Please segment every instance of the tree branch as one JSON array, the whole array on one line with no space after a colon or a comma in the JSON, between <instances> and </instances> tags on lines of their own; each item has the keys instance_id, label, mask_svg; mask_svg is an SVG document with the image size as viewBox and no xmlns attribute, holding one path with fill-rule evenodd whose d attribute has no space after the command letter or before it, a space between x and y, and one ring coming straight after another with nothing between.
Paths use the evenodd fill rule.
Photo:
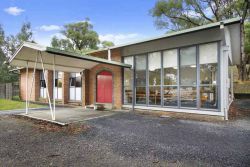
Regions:
<instances>
[{"instance_id":1,"label":"tree branch","mask_svg":"<svg viewBox=\"0 0 250 167\"><path fill-rule=\"evenodd\" d=\"M204 17L202 18L204 18L209 21L211 22L215 22L213 20L207 17L201 8L201 6L196 2L198 1L194 1L196 8L197 6L198 12L199 13Z\"/></svg>"}]
</instances>

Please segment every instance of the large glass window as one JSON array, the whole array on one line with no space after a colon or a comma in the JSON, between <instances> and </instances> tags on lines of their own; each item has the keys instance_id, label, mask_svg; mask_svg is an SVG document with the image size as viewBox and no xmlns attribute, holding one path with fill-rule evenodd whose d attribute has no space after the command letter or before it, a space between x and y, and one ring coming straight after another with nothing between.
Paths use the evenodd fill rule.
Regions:
<instances>
[{"instance_id":1,"label":"large glass window","mask_svg":"<svg viewBox=\"0 0 250 167\"><path fill-rule=\"evenodd\" d=\"M124 69L124 104L132 103L133 91L133 83L132 78L135 77L134 83L135 93L135 104L140 105L152 105L183 108L202 109L218 109L218 42L213 42L215 43L203 44L194 46L168 50L150 53L146 55L139 55L127 57L124 58L124 63L128 64L135 65L134 71L128 69Z\"/></svg>"},{"instance_id":2,"label":"large glass window","mask_svg":"<svg viewBox=\"0 0 250 167\"><path fill-rule=\"evenodd\" d=\"M136 82L135 86L136 96L136 104L146 104L146 66L146 55L138 55L140 56L135 56L135 74Z\"/></svg>"},{"instance_id":3,"label":"large glass window","mask_svg":"<svg viewBox=\"0 0 250 167\"><path fill-rule=\"evenodd\" d=\"M149 105L161 105L161 52L153 52L155 53L150 53L148 56L148 64L149 82Z\"/></svg>"},{"instance_id":4,"label":"large glass window","mask_svg":"<svg viewBox=\"0 0 250 167\"><path fill-rule=\"evenodd\" d=\"M70 73L70 79L69 77L70 87L70 100L76 101L80 101L81 100L81 96L82 92L81 94L82 88L81 90L82 85L81 78L81 74L79 73Z\"/></svg>"},{"instance_id":5,"label":"large glass window","mask_svg":"<svg viewBox=\"0 0 250 167\"><path fill-rule=\"evenodd\" d=\"M57 99L62 99L62 77L63 73L61 72L55 72L55 81L54 90L54 94L53 94L56 100Z\"/></svg>"},{"instance_id":6,"label":"large glass window","mask_svg":"<svg viewBox=\"0 0 250 167\"><path fill-rule=\"evenodd\" d=\"M178 104L178 89L177 80L178 76L177 75L178 65L177 60L178 58L177 49L172 49L174 50L168 50L163 52L163 58L164 82L164 86L163 91L164 97L163 95L164 106L177 106Z\"/></svg>"},{"instance_id":7,"label":"large glass window","mask_svg":"<svg viewBox=\"0 0 250 167\"><path fill-rule=\"evenodd\" d=\"M181 48L180 51L180 78L179 76L180 82L180 106L183 107L197 107L197 103L196 99L197 99L196 95L197 79L197 75L196 56L196 47L189 47L187 48Z\"/></svg>"},{"instance_id":8,"label":"large glass window","mask_svg":"<svg viewBox=\"0 0 250 167\"><path fill-rule=\"evenodd\" d=\"M199 48L199 54L200 74L200 107L203 108L210 108L208 109L218 108L218 102L217 98L218 94L217 87L217 74L218 66L217 61L218 63L217 43L211 43L209 44L200 45Z\"/></svg>"},{"instance_id":9,"label":"large glass window","mask_svg":"<svg viewBox=\"0 0 250 167\"><path fill-rule=\"evenodd\" d=\"M43 71L40 71L40 97L42 98L46 98L47 97L46 94L47 96L46 91L46 84L45 79L43 73ZM46 73L45 74L46 76Z\"/></svg>"},{"instance_id":10,"label":"large glass window","mask_svg":"<svg viewBox=\"0 0 250 167\"><path fill-rule=\"evenodd\" d=\"M133 75L133 71L131 69L125 68L124 71L124 84L123 82L124 88L124 104L130 104L132 103L133 95L133 90L132 92L133 86L133 82L132 84L133 80L132 79ZM124 59L124 63L127 64L134 66L133 65L133 56L129 56L131 57L125 57Z\"/></svg>"}]
</instances>

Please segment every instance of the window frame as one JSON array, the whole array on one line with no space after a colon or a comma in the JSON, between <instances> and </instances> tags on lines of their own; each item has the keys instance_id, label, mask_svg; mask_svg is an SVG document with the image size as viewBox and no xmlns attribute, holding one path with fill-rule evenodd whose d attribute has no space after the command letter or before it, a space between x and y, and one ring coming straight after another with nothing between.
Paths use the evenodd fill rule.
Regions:
<instances>
[{"instance_id":1,"label":"window frame","mask_svg":"<svg viewBox=\"0 0 250 167\"><path fill-rule=\"evenodd\" d=\"M132 56L133 58L134 67L132 71L132 79L133 83L132 88L133 96L132 103L124 103L124 100L122 101L124 105L132 105L134 99L134 105L137 106L143 106L147 107L152 106L163 108L185 109L207 111L221 112L221 99L220 101L221 87L220 81L221 75L220 71L221 64L220 60L221 50L221 40L215 40L217 41L212 41L208 42L200 43L178 47L175 47L166 49L158 50L151 52L146 52L138 54L133 55L128 55L124 56L122 60L126 57L130 57ZM199 46L205 44L209 44L211 43L216 43L217 45L217 78L216 76L217 82L216 84L217 88L217 92L218 104L216 109L212 108L200 108L200 78L199 51ZM180 104L180 86L181 88L180 81L180 49L182 48L186 48L189 47L195 47L196 49L196 85L191 85L196 87L196 105L193 109L193 107L181 107ZM176 106L164 106L163 94L164 94L163 90L165 86L163 75L164 75L163 60L163 52L168 50L172 50L173 49L177 49L177 62L178 66L177 73L177 85L166 85L171 87L176 86L177 86L178 95L177 96L177 101L178 105ZM161 64L161 86L160 84L161 90L161 105L149 105L148 101L149 99L148 90L149 92L148 67L148 54L152 53L155 52L161 52L161 59L162 63ZM147 59L146 68L146 104L137 104L136 101L136 81L135 76L136 70L135 72L136 66L136 56L140 56L141 55L146 55L146 61ZM124 85L122 85L123 92L122 98L124 98ZM124 81L124 73L122 73L122 77Z\"/></svg>"},{"instance_id":2,"label":"window frame","mask_svg":"<svg viewBox=\"0 0 250 167\"><path fill-rule=\"evenodd\" d=\"M68 99L69 97L69 101L74 101L78 102L82 101L82 77L81 72L80 74L79 72L80 76L75 75L78 73L70 73L69 76L69 92L68 97L69 95ZM81 96L80 100L77 100L76 97L76 89L79 88L81 89L80 93L81 92L80 98ZM70 97L70 93L72 87L74 90L74 99L71 99ZM78 76L79 77L81 78L80 86L81 85L80 87L75 86L78 84L76 84ZM71 79L74 79L75 81L75 85L73 86L71 86ZM71 74L75 74L74 75L72 78Z\"/></svg>"}]
</instances>

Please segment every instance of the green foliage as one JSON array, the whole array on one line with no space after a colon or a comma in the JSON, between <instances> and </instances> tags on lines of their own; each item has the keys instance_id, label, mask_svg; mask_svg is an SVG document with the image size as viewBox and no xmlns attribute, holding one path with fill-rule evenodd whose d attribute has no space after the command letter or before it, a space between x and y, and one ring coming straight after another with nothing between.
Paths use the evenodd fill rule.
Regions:
<instances>
[{"instance_id":1,"label":"green foliage","mask_svg":"<svg viewBox=\"0 0 250 167\"><path fill-rule=\"evenodd\" d=\"M55 36L54 36L51 41L51 46L58 49L67 50L67 51L74 50L74 49L73 45L69 39L59 39Z\"/></svg>"},{"instance_id":2,"label":"green foliage","mask_svg":"<svg viewBox=\"0 0 250 167\"><path fill-rule=\"evenodd\" d=\"M101 42L102 48L108 48L114 46L114 43L110 41L103 41Z\"/></svg>"},{"instance_id":3,"label":"green foliage","mask_svg":"<svg viewBox=\"0 0 250 167\"><path fill-rule=\"evenodd\" d=\"M17 35L10 35L6 37L5 36L4 31L1 25L0 26L0 83L4 83L18 81L18 74L16 74L12 72L9 71L14 68L6 64L5 65L5 61L16 52L17 48L21 45L23 41L28 41L33 42L32 37L31 24L28 22L25 23L23 23L23 24L20 31Z\"/></svg>"},{"instance_id":4,"label":"green foliage","mask_svg":"<svg viewBox=\"0 0 250 167\"><path fill-rule=\"evenodd\" d=\"M98 33L93 30L93 26L90 22L89 19L86 19L85 21L74 23L64 25L64 30L61 31L61 33L67 38L65 39L58 39L57 37L53 37L51 42L51 46L57 48L67 50L72 50L80 52L83 52L87 50L96 49L98 48L99 40Z\"/></svg>"},{"instance_id":5,"label":"green foliage","mask_svg":"<svg viewBox=\"0 0 250 167\"><path fill-rule=\"evenodd\" d=\"M21 31L17 34L16 38L17 38L19 42L28 41L32 42L33 41L32 38L33 33L32 32L31 28L31 24L30 22L26 22L25 24L24 22L21 28Z\"/></svg>"},{"instance_id":6,"label":"green foliage","mask_svg":"<svg viewBox=\"0 0 250 167\"><path fill-rule=\"evenodd\" d=\"M201 1L197 0L158 0L155 5L150 11L151 15L155 18L155 23L158 28L165 28L169 30L179 30L193 27L223 20L243 15L244 4L244 0L223 1L221 0L205 0Z\"/></svg>"},{"instance_id":7,"label":"green foliage","mask_svg":"<svg viewBox=\"0 0 250 167\"><path fill-rule=\"evenodd\" d=\"M245 43L244 48L245 46L244 50L246 54L250 57L250 22L246 22L244 26L245 36Z\"/></svg>"}]
</instances>

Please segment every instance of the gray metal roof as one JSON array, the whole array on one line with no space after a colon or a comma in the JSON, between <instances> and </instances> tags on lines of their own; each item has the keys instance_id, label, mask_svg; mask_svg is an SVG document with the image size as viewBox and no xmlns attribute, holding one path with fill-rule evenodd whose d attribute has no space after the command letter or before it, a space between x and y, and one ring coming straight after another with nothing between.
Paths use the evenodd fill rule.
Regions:
<instances>
[{"instance_id":1,"label":"gray metal roof","mask_svg":"<svg viewBox=\"0 0 250 167\"><path fill-rule=\"evenodd\" d=\"M84 70L85 69L90 69L99 64L104 64L126 68L131 68L131 65L130 65L115 61L111 61L106 59L99 58L91 56L84 55L77 53L56 49L50 47L46 47L38 44L28 42L24 42L18 49L14 55L10 58L8 62L13 66L20 67L24 67L28 66L28 68L34 68L35 64L37 64L37 69L42 69L43 63L45 68L45 69L52 70L53 70L55 66L55 70L59 71L72 72L80 72Z\"/></svg>"},{"instance_id":2,"label":"gray metal roof","mask_svg":"<svg viewBox=\"0 0 250 167\"><path fill-rule=\"evenodd\" d=\"M103 51L110 49L120 48L123 47L127 46L132 45L143 43L164 38L172 37L189 33L193 32L200 31L216 27L219 27L221 24L226 25L237 23L239 23L241 22L241 18L239 17L235 18L225 20L218 22L208 24L191 28L175 32L168 33L160 36L137 41L128 43L115 46L104 49L102 49L94 51L88 52L87 54Z\"/></svg>"}]
</instances>

